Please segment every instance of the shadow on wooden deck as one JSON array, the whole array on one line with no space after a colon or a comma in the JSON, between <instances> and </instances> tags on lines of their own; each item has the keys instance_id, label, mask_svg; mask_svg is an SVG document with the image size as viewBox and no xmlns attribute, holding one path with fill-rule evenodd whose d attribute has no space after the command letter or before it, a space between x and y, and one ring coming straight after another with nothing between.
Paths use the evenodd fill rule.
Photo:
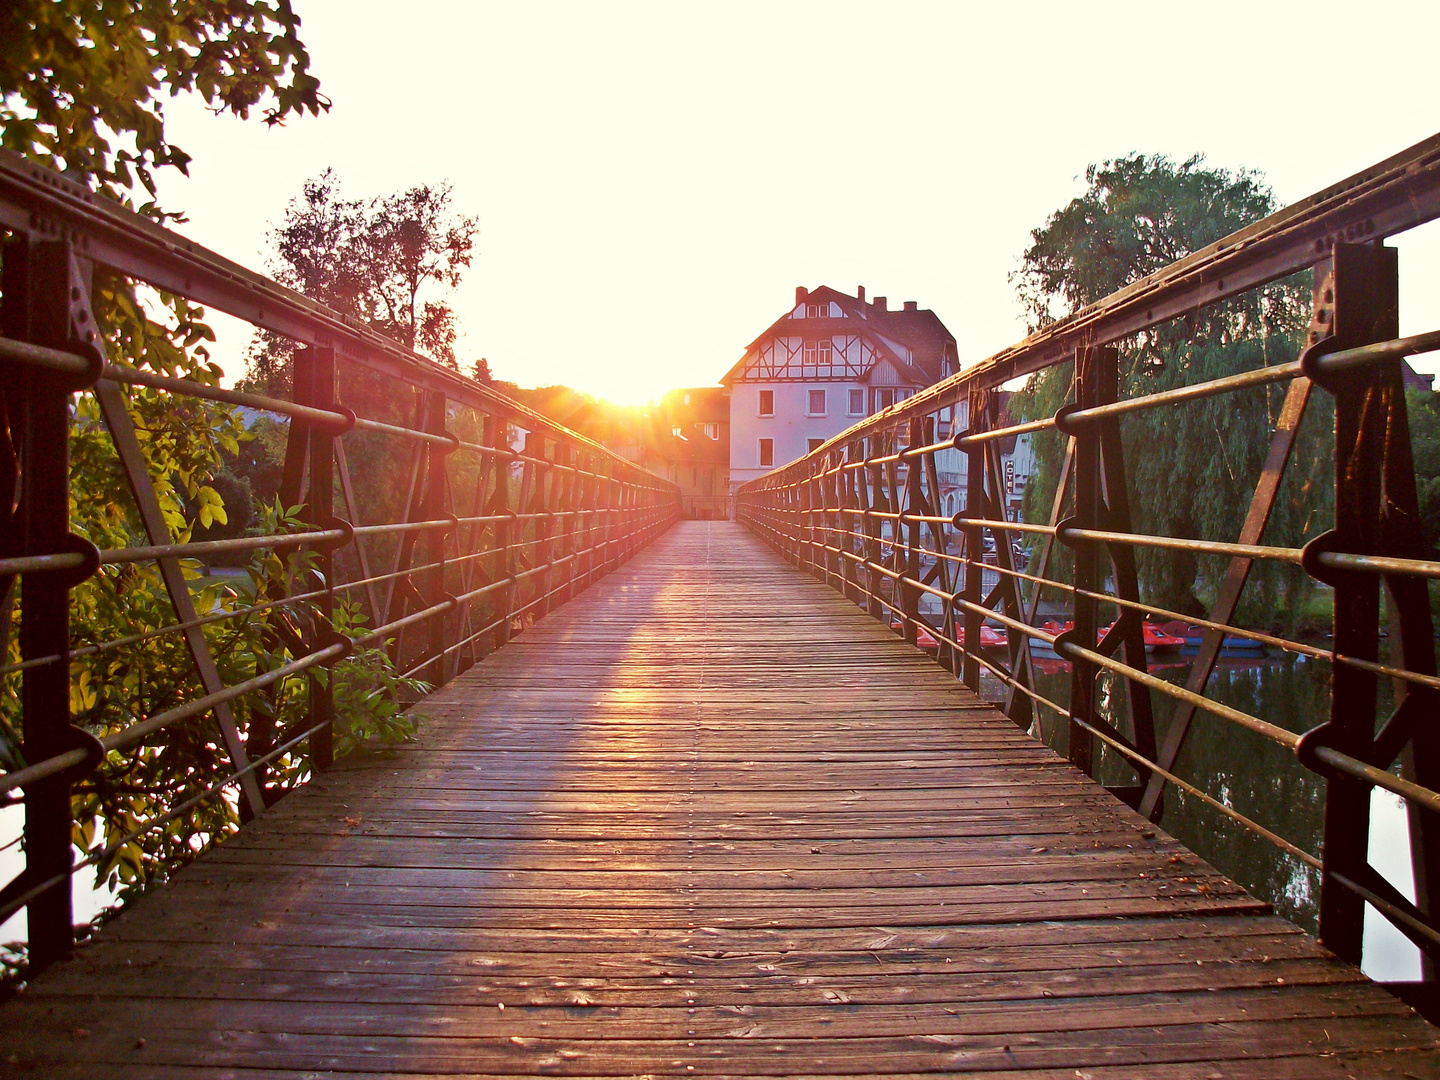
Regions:
<instances>
[{"instance_id":1,"label":"shadow on wooden deck","mask_svg":"<svg viewBox=\"0 0 1440 1080\"><path fill-rule=\"evenodd\" d=\"M839 596L788 566L732 522L683 522L631 562L425 701L420 745L330 772L188 869L0 1011L0 1057L16 1075L202 1077L510 1075L825 1075L959 1071L1027 1078L1440 1076L1437 1030L1114 799Z\"/></svg>"}]
</instances>

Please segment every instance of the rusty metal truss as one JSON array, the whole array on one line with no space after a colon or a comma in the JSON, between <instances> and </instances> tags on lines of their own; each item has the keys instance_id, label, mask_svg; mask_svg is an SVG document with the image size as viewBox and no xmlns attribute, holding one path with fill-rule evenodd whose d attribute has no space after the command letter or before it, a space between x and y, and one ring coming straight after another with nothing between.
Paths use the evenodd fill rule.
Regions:
<instances>
[{"instance_id":1,"label":"rusty metal truss","mask_svg":"<svg viewBox=\"0 0 1440 1080\"><path fill-rule=\"evenodd\" d=\"M1321 940L1340 956L1359 963L1367 903L1421 949L1426 980L1435 980L1440 951L1440 695L1428 585L1440 579L1440 563L1422 542L1402 374L1403 357L1440 348L1440 331L1399 340L1397 258L1384 239L1440 216L1440 136L1436 136L1209 246L834 437L806 457L738 488L736 517L786 555L916 641L934 641L937 660L978 691L983 670L999 684L1006 713L1021 727L1038 733L1040 719L1057 725L1072 763L1098 777L1102 756L1131 777L1111 790L1156 821L1167 790L1175 787L1319 873ZM1226 543L1141 534L1133 529L1121 430L1126 415L1282 385L1287 388L1239 535ZM1313 314L1301 359L1144 397L1119 400L1116 345L1134 334L1304 270L1313 270ZM1222 724L1279 747L1325 779L1323 844L1307 851L1183 776L1182 750L1196 723ZM1226 634L1237 634L1332 665L1331 713L1303 736L1205 696ZM1300 548L1262 543L1308 403L1324 394L1335 404L1335 521ZM1233 622L1252 566L1263 559L1290 563L1335 591L1334 638L1329 648L1240 627ZM1210 555L1227 561L1220 589L1205 620L1163 610L1140 593L1135 554L1142 549ZM1064 441L1059 484L1046 521L1007 521L998 447L1001 438L1041 434ZM1377 873L1368 860L1370 793L1378 787L1402 798L1408 807L1416 896L1413 903ZM1014 378L1064 363L1070 365L1073 397L1054 416L1025 423L1000 424L995 391ZM1173 685L1149 671L1142 629L1147 615L1184 618L1205 630L1186 685ZM1057 703L1036 689L1036 649L1069 668L1069 701ZM957 452L965 458L964 509L946 515L941 470ZM1070 606L1069 626L1037 626L1042 591ZM1109 673L1128 707L1106 711L1097 701L1097 679ZM1397 706L1386 716L1376 712L1378 679L1394 681ZM1388 619L1389 655L1381 660L1381 593ZM1031 539L1026 566L1011 557L1016 538ZM1188 498L1187 477L1175 477L1176 498Z\"/></svg>"},{"instance_id":2,"label":"rusty metal truss","mask_svg":"<svg viewBox=\"0 0 1440 1080\"><path fill-rule=\"evenodd\" d=\"M306 745L315 770L331 764L336 706L327 670L356 649L385 649L399 671L437 685L455 677L549 610L625 562L679 517L679 489L578 434L315 303L7 151L0 151L0 225L7 233L0 318L0 483L10 494L0 509L0 592L8 612L19 592L19 663L6 663L4 677L19 680L24 760L0 776L0 798L25 802L25 870L0 890L0 921L25 906L29 919L29 967L36 971L72 948L71 874L114 855L114 845L77 861L72 858L72 787L108 758L159 745L185 729L216 740L229 758L227 774L195 778L185 805L235 792L243 819L261 814L279 793L269 778ZM304 531L212 541L178 542L165 520L128 400L141 388L174 397L250 407L289 421L280 501L303 509ZM241 392L110 362L89 303L96 266L231 314L297 343L289 399ZM157 712L143 701L134 724L99 736L71 723L71 663L125 644L170 634L181 637L195 669L195 691L188 699ZM69 457L76 394L93 395L143 530L130 547L104 550L71 530ZM118 642L72 642L69 596L101 567L154 563L173 608L174 621ZM181 566L182 560L265 550L305 557L304 567L232 611L197 612ZM403 514L395 521L363 521L367 493L351 470L344 445L360 434L386 443L407 468ZM223 683L204 627L233 618L260 618L267 652L254 677L234 686ZM403 425L360 416L346 404L356 372L383 379L392 399L409 403L412 418ZM300 680L309 699L301 721L279 727L275 699L286 680ZM340 634L333 619L340 596L360 604L367 629ZM452 430L463 415L479 439L463 439ZM138 825L140 832L163 825L168 816ZM356 572L347 578L339 569L342 554ZM248 703L244 724L236 716L240 699Z\"/></svg>"}]
</instances>

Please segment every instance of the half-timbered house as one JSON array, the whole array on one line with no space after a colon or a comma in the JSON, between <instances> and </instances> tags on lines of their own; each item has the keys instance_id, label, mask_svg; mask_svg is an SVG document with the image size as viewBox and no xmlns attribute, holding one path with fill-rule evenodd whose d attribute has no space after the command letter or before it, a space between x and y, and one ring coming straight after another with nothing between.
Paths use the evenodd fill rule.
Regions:
<instances>
[{"instance_id":1,"label":"half-timbered house","mask_svg":"<svg viewBox=\"0 0 1440 1080\"><path fill-rule=\"evenodd\" d=\"M748 346L743 357L720 381L730 390L730 488L801 456L868 415L888 407L957 370L957 342L934 312L908 300L900 310L890 310L885 296L867 302L863 286L852 296L824 286L816 289L796 288L795 305Z\"/></svg>"}]
</instances>

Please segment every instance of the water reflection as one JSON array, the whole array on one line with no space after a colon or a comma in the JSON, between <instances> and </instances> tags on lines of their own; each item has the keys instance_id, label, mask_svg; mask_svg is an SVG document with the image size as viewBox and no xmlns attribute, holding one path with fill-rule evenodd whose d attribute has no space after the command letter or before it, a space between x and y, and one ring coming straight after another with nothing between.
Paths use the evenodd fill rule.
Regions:
<instances>
[{"instance_id":1,"label":"water reflection","mask_svg":"<svg viewBox=\"0 0 1440 1080\"><path fill-rule=\"evenodd\" d=\"M1174 771L1210 796L1286 838L1302 850L1318 854L1322 837L1325 779L1301 766L1292 753L1259 736L1198 711ZM1260 898L1270 901L1278 912L1314 934L1318 923L1319 875L1307 865L1245 829L1199 799L1172 786L1167 789L1161 826ZM1262 658L1221 658L1207 686L1206 696L1299 734L1327 720L1329 711L1330 665L1326 661L1276 651ZM1107 672L1100 677L1096 698L1103 716L1124 731L1131 730L1122 678ZM1036 661L1036 690L1061 705L1069 705L1069 665L1060 660ZM1132 785L1136 776L1120 754L1102 746L1099 777L1107 785ZM1150 670L1167 681L1182 686L1189 674L1191 658L1173 655L1155 657ZM1042 710L1038 733L1056 752L1066 753L1067 725L1048 710ZM1176 702L1154 694L1157 742L1163 745ZM988 700L1004 700L999 681L987 677L981 691ZM1390 687L1382 682L1380 708L1388 711Z\"/></svg>"}]
</instances>

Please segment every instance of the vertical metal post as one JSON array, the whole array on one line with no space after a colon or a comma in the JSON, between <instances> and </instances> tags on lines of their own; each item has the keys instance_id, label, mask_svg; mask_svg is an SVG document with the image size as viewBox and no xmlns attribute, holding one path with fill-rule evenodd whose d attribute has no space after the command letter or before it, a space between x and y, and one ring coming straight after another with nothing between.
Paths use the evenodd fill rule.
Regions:
<instances>
[{"instance_id":1,"label":"vertical metal post","mask_svg":"<svg viewBox=\"0 0 1440 1080\"><path fill-rule=\"evenodd\" d=\"M425 483L421 513L423 519L435 521L447 518L448 460L454 445L444 446L432 443L427 447ZM435 605L448 598L444 564L448 536L451 530L448 526L425 531L425 563L433 568L426 571L424 599L428 605ZM447 642L446 625L451 612L442 611L431 617L428 650L433 659L431 668L436 686L447 682L451 674L450 658L445 651ZM449 403L442 392L427 392L425 396L425 431L432 435L445 435Z\"/></svg>"},{"instance_id":2,"label":"vertical metal post","mask_svg":"<svg viewBox=\"0 0 1440 1080\"><path fill-rule=\"evenodd\" d=\"M1100 477L1101 527L1112 532L1130 532L1132 528L1128 497L1128 484L1118 417L1103 418L1096 426L1101 456ZM1127 678L1126 687L1130 708L1132 745L1146 761L1154 761L1156 757L1156 739L1150 690L1143 682ZM1120 607L1114 630L1128 666L1143 672L1147 670L1142 613L1131 607ZM1116 597L1136 603L1140 601L1137 569L1133 549L1124 544L1106 544ZM1119 385L1118 351L1109 349L1098 387L1100 405L1117 401ZM1142 795L1151 775L1149 768L1128 762L1137 772L1136 786L1110 787L1111 792L1134 807Z\"/></svg>"},{"instance_id":3,"label":"vertical metal post","mask_svg":"<svg viewBox=\"0 0 1440 1080\"><path fill-rule=\"evenodd\" d=\"M21 555L51 554L65 550L69 535L68 444L71 392L59 376L28 370L22 378L7 378L4 388L20 466L18 535L12 539ZM25 788L24 844L28 879L37 883L58 875L61 880L28 902L29 962L35 971L68 954L73 946L70 778L60 774ZM69 244L54 242L33 244L20 237L5 244L3 276L3 325L5 336L55 348L69 348L71 275ZM22 674L23 751L27 762L37 762L73 748L69 719L69 664L61 661L28 668ZM44 570L21 575L21 660L69 653L69 583L65 574Z\"/></svg>"},{"instance_id":4,"label":"vertical metal post","mask_svg":"<svg viewBox=\"0 0 1440 1080\"><path fill-rule=\"evenodd\" d=\"M882 467L872 461L882 452L879 436L873 433L866 438L865 466L863 473L865 488L864 507L869 511L864 518L866 541L865 553L867 564L865 581L867 590L866 608L870 618L881 619L882 613L880 581L884 578L875 568L882 562L882 521L875 512L885 510Z\"/></svg>"},{"instance_id":5,"label":"vertical metal post","mask_svg":"<svg viewBox=\"0 0 1440 1080\"><path fill-rule=\"evenodd\" d=\"M1370 552L1379 550L1386 432L1389 418L1380 385L1382 372L1363 369L1326 382L1335 397L1335 526L1330 546L1341 551ZM1370 807L1370 786L1347 776L1336 774L1327 777L1319 931L1320 940L1341 958L1359 964L1363 941L1364 901L1331 878L1335 874L1362 881L1366 873ZM1333 278L1329 281L1317 273L1315 305L1318 322L1329 313L1334 348L1348 348L1398 336L1398 267L1395 250L1375 244L1338 244L1333 253ZM1374 663L1378 657L1381 579L1375 574L1334 575L1334 648L1337 653ZM1375 733L1377 676L1347 663L1333 666L1329 742L1365 759Z\"/></svg>"},{"instance_id":6,"label":"vertical metal post","mask_svg":"<svg viewBox=\"0 0 1440 1080\"><path fill-rule=\"evenodd\" d=\"M843 516L839 511L841 505L840 486L841 473L837 468L842 452L836 450L827 453L822 466L825 475L822 480L822 496L825 509L824 514L825 529L824 533L826 576L826 583L831 584L833 579L839 577L843 583L843 561L840 551L841 532Z\"/></svg>"},{"instance_id":7,"label":"vertical metal post","mask_svg":"<svg viewBox=\"0 0 1440 1080\"><path fill-rule=\"evenodd\" d=\"M597 485L593 475L596 470L597 463L594 455L588 452L576 456L576 465L587 474L578 479L573 509L577 512L575 545L576 559L574 574L575 586L573 592L583 591L592 582L594 559L594 514Z\"/></svg>"},{"instance_id":8,"label":"vertical metal post","mask_svg":"<svg viewBox=\"0 0 1440 1080\"><path fill-rule=\"evenodd\" d=\"M494 550L491 560L491 579L496 581L514 577L513 545L517 542L518 532L511 504L510 485L514 470L514 459L509 455L511 425L509 416L496 414L486 420L490 426L488 444L501 452L493 456L495 482L486 513L504 519L496 523L494 531ZM510 585L499 591L499 598L489 602L490 613L501 621L494 638L495 649L507 641L510 634L510 613L513 609L515 587Z\"/></svg>"},{"instance_id":9,"label":"vertical metal post","mask_svg":"<svg viewBox=\"0 0 1440 1080\"><path fill-rule=\"evenodd\" d=\"M922 545L923 523L914 518L924 513L924 498L922 486L922 473L919 458L908 458L902 463L905 470L905 512L909 519L905 524L904 532L906 549L905 566L905 581L901 591L904 619L904 638L912 645L917 643L920 591L917 584L921 577L920 550ZM914 417L907 424L907 450L923 445L923 422L919 417ZM900 523L897 521L896 536L897 547L900 539Z\"/></svg>"},{"instance_id":10,"label":"vertical metal post","mask_svg":"<svg viewBox=\"0 0 1440 1080\"><path fill-rule=\"evenodd\" d=\"M863 469L846 468L841 483L841 505L845 510L854 511L862 509L862 497L860 493L864 480ZM849 555L857 554L857 534L860 530L863 520L857 513L840 513L841 527L843 531L842 549ZM844 579L844 595L858 604L862 599L858 577L858 563L852 558L842 558ZM843 461L849 466L861 461L863 456L863 440L856 439L847 444Z\"/></svg>"},{"instance_id":11,"label":"vertical metal post","mask_svg":"<svg viewBox=\"0 0 1440 1080\"><path fill-rule=\"evenodd\" d=\"M540 599L536 619L542 617L550 611L554 577L553 561L555 548L554 537L557 519L554 515L557 510L561 483L560 473L556 469L548 467L540 471L536 481L537 485L535 511L543 516L536 518L536 563L547 567L540 576L537 595ZM549 461L558 458L561 444L557 443L549 455L544 451L545 441L540 439L540 456Z\"/></svg>"},{"instance_id":12,"label":"vertical metal post","mask_svg":"<svg viewBox=\"0 0 1440 1080\"><path fill-rule=\"evenodd\" d=\"M334 432L324 426L311 424L309 431L309 469L310 473L308 515L315 527L330 528L334 520ZM310 736L309 745L312 761L317 771L324 771L333 763L333 727L335 716L332 664L324 673L310 673L308 679L311 726L324 724ZM298 365L303 355L308 374L309 402L318 408L333 409L335 405L335 358L332 348L304 349L295 359ZM311 646L315 650L328 644L334 625L334 563L331 545L327 544L316 553L315 568L325 585L326 592L315 604L315 623Z\"/></svg>"},{"instance_id":13,"label":"vertical metal post","mask_svg":"<svg viewBox=\"0 0 1440 1080\"><path fill-rule=\"evenodd\" d=\"M594 518L596 534L592 542L596 548L592 568L592 579L603 577L609 572L610 546L612 529L614 491L613 462L607 458L599 467L602 476L597 480L595 496L595 508L597 512Z\"/></svg>"},{"instance_id":14,"label":"vertical metal post","mask_svg":"<svg viewBox=\"0 0 1440 1080\"><path fill-rule=\"evenodd\" d=\"M1094 725L1096 666L1090 661L1072 660L1071 690L1068 733L1068 760L1088 774L1093 775L1093 737L1083 724ZM1067 523L1075 527L1095 529L1100 526L1102 506L1101 448L1098 432L1088 429L1076 432L1074 516ZM1116 378L1117 356L1114 347L1078 348L1075 361L1076 397L1080 409L1099 405L1110 394ZM1081 590L1098 591L1100 575L1099 553L1094 543L1083 541L1073 545L1075 586ZM1094 599L1078 595L1074 599L1073 627L1068 639L1090 650L1096 645L1097 605Z\"/></svg>"},{"instance_id":15,"label":"vertical metal post","mask_svg":"<svg viewBox=\"0 0 1440 1080\"><path fill-rule=\"evenodd\" d=\"M816 461L812 467L815 472L813 484L816 504L812 512L812 520L816 525L816 533L820 546L818 558L822 581L829 586L832 569L831 532L831 510L833 506L830 487L830 478L827 474L829 466L828 454Z\"/></svg>"},{"instance_id":16,"label":"vertical metal post","mask_svg":"<svg viewBox=\"0 0 1440 1080\"><path fill-rule=\"evenodd\" d=\"M964 574L963 597L970 605L979 605L982 598L983 552L983 526L968 525L963 529ZM980 666L976 654L980 647L981 616L974 607L966 607L960 620L963 624L963 660L960 673L963 683L973 691L979 691ZM967 468L965 514L977 518L983 516L985 503L985 455L983 443L966 448ZM990 406L988 394L973 391L969 394L967 406L967 430L977 433L990 427Z\"/></svg>"},{"instance_id":17,"label":"vertical metal post","mask_svg":"<svg viewBox=\"0 0 1440 1080\"><path fill-rule=\"evenodd\" d=\"M803 566L808 567L810 573L814 576L818 562L815 545L816 530L816 483L813 477L814 465L808 462L805 467L806 473L799 490L802 527L802 535L799 551Z\"/></svg>"}]
</instances>

